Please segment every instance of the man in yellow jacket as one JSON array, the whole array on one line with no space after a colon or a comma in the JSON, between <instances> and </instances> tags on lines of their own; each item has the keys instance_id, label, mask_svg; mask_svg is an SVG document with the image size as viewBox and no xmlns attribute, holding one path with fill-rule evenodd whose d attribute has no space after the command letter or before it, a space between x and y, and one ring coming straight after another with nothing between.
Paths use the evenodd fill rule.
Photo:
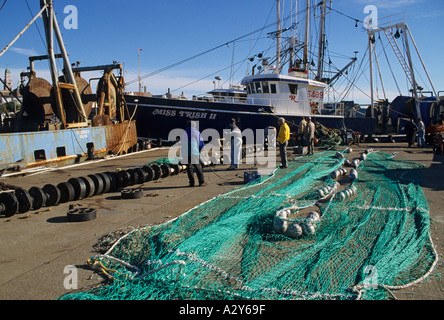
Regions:
<instances>
[{"instance_id":1,"label":"man in yellow jacket","mask_svg":"<svg viewBox=\"0 0 444 320\"><path fill-rule=\"evenodd\" d=\"M277 141L278 140L281 158L282 163L281 168L286 168L288 167L287 162L287 150L288 142L290 138L290 129L284 118L278 118L278 123L280 127Z\"/></svg>"}]
</instances>

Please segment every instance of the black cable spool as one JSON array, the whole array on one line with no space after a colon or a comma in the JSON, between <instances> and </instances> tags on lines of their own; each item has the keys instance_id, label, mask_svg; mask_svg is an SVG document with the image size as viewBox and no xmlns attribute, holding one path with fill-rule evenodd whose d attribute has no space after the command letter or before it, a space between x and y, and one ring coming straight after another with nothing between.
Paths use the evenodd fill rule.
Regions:
<instances>
[{"instance_id":1,"label":"black cable spool","mask_svg":"<svg viewBox=\"0 0 444 320\"><path fill-rule=\"evenodd\" d=\"M97 195L101 195L104 191L104 182L101 176L97 174L92 174L87 176L93 181L95 188L95 190L93 196Z\"/></svg>"},{"instance_id":2,"label":"black cable spool","mask_svg":"<svg viewBox=\"0 0 444 320\"><path fill-rule=\"evenodd\" d=\"M154 178L154 170L149 166L143 166L142 169L147 175L145 179L145 182L148 182L153 180Z\"/></svg>"},{"instance_id":3,"label":"black cable spool","mask_svg":"<svg viewBox=\"0 0 444 320\"><path fill-rule=\"evenodd\" d=\"M143 169L139 167L135 169L137 173L139 176L139 184L141 184L145 182L146 182L148 174L143 170L141 170Z\"/></svg>"},{"instance_id":4,"label":"black cable spool","mask_svg":"<svg viewBox=\"0 0 444 320\"><path fill-rule=\"evenodd\" d=\"M131 177L129 173L125 170L124 170L117 172L117 173L119 189L128 187L130 185L131 181Z\"/></svg>"},{"instance_id":5,"label":"black cable spool","mask_svg":"<svg viewBox=\"0 0 444 320\"><path fill-rule=\"evenodd\" d=\"M106 193L110 192L112 185L110 177L107 173L99 173L95 175L102 180L103 184L103 192L101 193Z\"/></svg>"},{"instance_id":6,"label":"black cable spool","mask_svg":"<svg viewBox=\"0 0 444 320\"><path fill-rule=\"evenodd\" d=\"M93 196L95 192L95 186L94 182L90 177L86 176L87 177L80 177L84 182L86 186L86 189L85 198L88 198Z\"/></svg>"},{"instance_id":7,"label":"black cable spool","mask_svg":"<svg viewBox=\"0 0 444 320\"><path fill-rule=\"evenodd\" d=\"M21 188L19 188L15 190L15 195L17 199L19 205L18 209L18 213L23 213L27 212L32 209L33 203L33 199L29 193L29 192Z\"/></svg>"},{"instance_id":8,"label":"black cable spool","mask_svg":"<svg viewBox=\"0 0 444 320\"><path fill-rule=\"evenodd\" d=\"M60 203L61 197L61 192L59 188L58 187L51 184L46 184L43 188L43 190L47 196L46 206L56 206Z\"/></svg>"},{"instance_id":9,"label":"black cable spool","mask_svg":"<svg viewBox=\"0 0 444 320\"><path fill-rule=\"evenodd\" d=\"M38 187L31 187L28 192L33 199L33 203L32 208L34 210L38 210L46 205L47 197L46 193L44 192L42 188Z\"/></svg>"},{"instance_id":10,"label":"black cable spool","mask_svg":"<svg viewBox=\"0 0 444 320\"><path fill-rule=\"evenodd\" d=\"M65 203L71 201L73 201L75 196L75 191L73 186L68 182L62 182L57 185L57 187L60 191L61 194L59 203Z\"/></svg>"},{"instance_id":11,"label":"black cable spool","mask_svg":"<svg viewBox=\"0 0 444 320\"><path fill-rule=\"evenodd\" d=\"M75 192L74 201L80 200L84 198L86 194L86 185L84 181L82 179L78 178L72 178L67 181L73 186Z\"/></svg>"},{"instance_id":12,"label":"black cable spool","mask_svg":"<svg viewBox=\"0 0 444 320\"><path fill-rule=\"evenodd\" d=\"M134 168L130 168L132 169L125 170L129 173L130 177L130 186L133 185L139 184L139 175Z\"/></svg>"},{"instance_id":13,"label":"black cable spool","mask_svg":"<svg viewBox=\"0 0 444 320\"><path fill-rule=\"evenodd\" d=\"M6 217L10 217L17 213L19 209L19 204L14 192L3 192L1 193L0 194L0 214L2 214L6 216Z\"/></svg>"},{"instance_id":14,"label":"black cable spool","mask_svg":"<svg viewBox=\"0 0 444 320\"><path fill-rule=\"evenodd\" d=\"M160 166L156 164L152 164L151 167L153 169L154 173L153 180L157 180L161 177L162 171Z\"/></svg>"},{"instance_id":15,"label":"black cable spool","mask_svg":"<svg viewBox=\"0 0 444 320\"><path fill-rule=\"evenodd\" d=\"M118 178L117 173L115 172L106 172L105 174L107 175L110 181L110 187L108 191L109 192L113 192L121 188L120 181Z\"/></svg>"},{"instance_id":16,"label":"black cable spool","mask_svg":"<svg viewBox=\"0 0 444 320\"><path fill-rule=\"evenodd\" d=\"M180 171L180 168L178 164L170 164L170 168L174 169L173 170L172 175L178 175Z\"/></svg>"},{"instance_id":17,"label":"black cable spool","mask_svg":"<svg viewBox=\"0 0 444 320\"><path fill-rule=\"evenodd\" d=\"M161 177L164 178L171 176L169 175L171 174L169 165L165 164L161 164L160 167L162 172Z\"/></svg>"}]
</instances>

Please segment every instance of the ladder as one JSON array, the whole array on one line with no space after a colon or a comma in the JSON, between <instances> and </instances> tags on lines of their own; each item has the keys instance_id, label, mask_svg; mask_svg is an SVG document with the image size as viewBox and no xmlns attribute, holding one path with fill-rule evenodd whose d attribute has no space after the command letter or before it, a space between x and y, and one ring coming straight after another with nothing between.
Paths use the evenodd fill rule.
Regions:
<instances>
[{"instance_id":1,"label":"ladder","mask_svg":"<svg viewBox=\"0 0 444 320\"><path fill-rule=\"evenodd\" d=\"M414 77L404 55L399 47L398 43L397 43L392 31L393 30L387 29L385 29L384 32L395 54L409 81L413 88L417 87L417 83L414 83Z\"/></svg>"}]
</instances>

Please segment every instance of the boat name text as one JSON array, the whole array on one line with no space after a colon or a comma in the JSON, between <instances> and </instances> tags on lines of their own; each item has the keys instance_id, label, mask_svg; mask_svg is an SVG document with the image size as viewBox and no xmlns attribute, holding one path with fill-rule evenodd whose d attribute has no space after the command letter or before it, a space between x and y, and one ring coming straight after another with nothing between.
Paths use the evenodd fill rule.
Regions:
<instances>
[{"instance_id":1,"label":"boat name text","mask_svg":"<svg viewBox=\"0 0 444 320\"><path fill-rule=\"evenodd\" d=\"M191 119L209 119L213 120L216 119L217 114L204 112L186 111L180 111L168 109L155 109L152 114L153 115L160 115L170 117L185 117Z\"/></svg>"}]
</instances>

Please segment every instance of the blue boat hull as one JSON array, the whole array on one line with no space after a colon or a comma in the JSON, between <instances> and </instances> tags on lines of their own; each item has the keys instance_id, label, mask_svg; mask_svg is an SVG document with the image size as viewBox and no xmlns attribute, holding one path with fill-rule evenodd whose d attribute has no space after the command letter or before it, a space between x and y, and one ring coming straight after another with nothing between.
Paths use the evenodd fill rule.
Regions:
<instances>
[{"instance_id":1,"label":"blue boat hull","mask_svg":"<svg viewBox=\"0 0 444 320\"><path fill-rule=\"evenodd\" d=\"M184 129L188 120L199 121L199 131L207 129L216 129L222 138L222 133L232 118L236 119L241 130L250 129L254 131L258 129L264 129L270 126L278 127L277 121L280 116L284 117L289 125L292 132L297 131L301 116L280 115L273 113L268 106L254 106L242 104L233 104L197 101L165 99L127 95L125 97L130 111L137 123L137 133L139 137L154 139L174 140L174 137L169 137L172 129ZM365 135L375 134L376 120L368 118L346 118L338 116L313 116L314 121L332 129L342 129L346 128Z\"/></svg>"},{"instance_id":2,"label":"blue boat hull","mask_svg":"<svg viewBox=\"0 0 444 320\"><path fill-rule=\"evenodd\" d=\"M32 167L46 165L58 165L61 163L74 163L87 156L89 151L93 150L93 154L100 155L110 152L126 152L137 144L137 139L135 123L131 121L131 126L126 123L104 126L76 128L60 130L10 133L0 134L0 166L5 166L13 164L18 164L22 167Z\"/></svg>"}]
</instances>

